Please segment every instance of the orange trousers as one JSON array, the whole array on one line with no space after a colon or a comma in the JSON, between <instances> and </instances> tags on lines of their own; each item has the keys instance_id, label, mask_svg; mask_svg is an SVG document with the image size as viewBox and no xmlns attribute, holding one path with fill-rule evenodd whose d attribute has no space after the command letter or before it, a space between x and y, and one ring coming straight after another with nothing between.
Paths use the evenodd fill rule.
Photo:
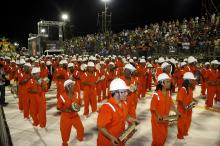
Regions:
<instances>
[{"instance_id":1,"label":"orange trousers","mask_svg":"<svg viewBox=\"0 0 220 146\"><path fill-rule=\"evenodd\" d=\"M202 81L201 82L201 93L204 97L206 94L205 95L206 92L206 87L207 89L206 84L206 82Z\"/></svg>"},{"instance_id":2,"label":"orange trousers","mask_svg":"<svg viewBox=\"0 0 220 146\"><path fill-rule=\"evenodd\" d=\"M91 105L92 111L92 112L96 112L97 110L97 101L96 94L97 96L96 92L96 88L95 87L91 88L84 87L84 98L83 96L84 100L84 115L88 115L89 113L89 105Z\"/></svg>"},{"instance_id":3,"label":"orange trousers","mask_svg":"<svg viewBox=\"0 0 220 146\"><path fill-rule=\"evenodd\" d=\"M62 146L68 146L68 142L69 140L72 127L73 126L76 130L77 134L77 138L79 141L83 141L84 133L84 128L83 126L80 118L79 115L74 113L74 116L73 113L62 113L61 115L60 124L60 128L62 140L63 141Z\"/></svg>"},{"instance_id":4,"label":"orange trousers","mask_svg":"<svg viewBox=\"0 0 220 146\"><path fill-rule=\"evenodd\" d=\"M106 82L105 81L101 81L97 86L97 90L98 102L99 102L106 98ZM102 99L101 96L101 91L102 93Z\"/></svg>"},{"instance_id":5,"label":"orange trousers","mask_svg":"<svg viewBox=\"0 0 220 146\"><path fill-rule=\"evenodd\" d=\"M23 111L24 117L25 118L29 118L30 112L30 96L29 98L30 94L26 93L24 95L26 96L23 96L23 105L24 113Z\"/></svg>"},{"instance_id":6,"label":"orange trousers","mask_svg":"<svg viewBox=\"0 0 220 146\"><path fill-rule=\"evenodd\" d=\"M208 107L212 107L213 105L213 100L215 95L217 95L217 86L212 86L208 85L207 88L207 95L206 106Z\"/></svg>"},{"instance_id":7,"label":"orange trousers","mask_svg":"<svg viewBox=\"0 0 220 146\"><path fill-rule=\"evenodd\" d=\"M146 90L147 82L147 81L145 77L140 77L140 80L138 86L138 97L144 97L146 93L147 89Z\"/></svg>"},{"instance_id":8,"label":"orange trousers","mask_svg":"<svg viewBox=\"0 0 220 146\"><path fill-rule=\"evenodd\" d=\"M181 112L181 117L178 119L177 124L178 129L177 138L180 139L184 139L184 136L188 136L188 132L191 124L192 116L192 110L188 111Z\"/></svg>"},{"instance_id":9,"label":"orange trousers","mask_svg":"<svg viewBox=\"0 0 220 146\"><path fill-rule=\"evenodd\" d=\"M23 108L23 104L24 106L23 101L24 103L23 99L25 95L24 94L24 86L20 85L18 85L18 102L19 110L22 111L23 111L24 107Z\"/></svg>"},{"instance_id":10,"label":"orange trousers","mask_svg":"<svg viewBox=\"0 0 220 146\"><path fill-rule=\"evenodd\" d=\"M151 146L163 146L165 144L167 136L168 130L168 124L160 123L157 122L156 119L152 119L151 121L152 127L152 141L153 139Z\"/></svg>"}]
</instances>

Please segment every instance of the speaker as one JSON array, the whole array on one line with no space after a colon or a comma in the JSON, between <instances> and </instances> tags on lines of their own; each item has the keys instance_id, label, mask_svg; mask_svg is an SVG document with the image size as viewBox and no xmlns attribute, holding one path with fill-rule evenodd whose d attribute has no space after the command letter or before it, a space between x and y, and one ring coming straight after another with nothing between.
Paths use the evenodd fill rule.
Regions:
<instances>
[{"instance_id":1,"label":"speaker","mask_svg":"<svg viewBox=\"0 0 220 146\"><path fill-rule=\"evenodd\" d=\"M48 39L52 41L56 41L59 40L59 26L49 26L48 37Z\"/></svg>"}]
</instances>

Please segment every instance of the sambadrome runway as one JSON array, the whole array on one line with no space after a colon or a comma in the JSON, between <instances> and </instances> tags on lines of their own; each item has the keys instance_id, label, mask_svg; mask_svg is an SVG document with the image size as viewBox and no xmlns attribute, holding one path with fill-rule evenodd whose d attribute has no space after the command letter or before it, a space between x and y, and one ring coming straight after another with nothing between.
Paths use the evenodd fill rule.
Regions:
<instances>
[{"instance_id":1,"label":"sambadrome runway","mask_svg":"<svg viewBox=\"0 0 220 146\"><path fill-rule=\"evenodd\" d=\"M6 101L9 102L8 106L4 107L4 111L6 116L7 123L9 127L13 144L15 146L58 146L62 145L61 135L59 127L60 121L60 116L58 111L56 107L56 90L54 84L46 95L47 103L47 129L33 128L32 124L30 120L24 120L23 115L18 109L17 98L10 93L9 88L6 88ZM176 125L169 127L168 137L165 146L179 146L183 145L190 146L220 146L220 103L215 103L213 109L206 110L204 107L205 100L201 98L198 98L199 103L193 110L193 117L190 130L188 136L183 143L179 143L176 138L177 130ZM138 104L137 111L138 119L140 123L137 128L137 131L131 139L127 142L126 146L150 146L152 141L151 120L151 115L149 110L151 97L152 92L148 92L145 99L140 100ZM96 146L97 137L97 133L96 122L98 113L92 114L86 119L82 116L83 108L81 108L80 114L85 130L85 137L83 142L76 141L76 133L74 127L72 130L70 139L69 144L71 146ZM194 97L200 97L200 88L198 85L194 93ZM175 100L177 94L173 94L173 99Z\"/></svg>"}]
</instances>

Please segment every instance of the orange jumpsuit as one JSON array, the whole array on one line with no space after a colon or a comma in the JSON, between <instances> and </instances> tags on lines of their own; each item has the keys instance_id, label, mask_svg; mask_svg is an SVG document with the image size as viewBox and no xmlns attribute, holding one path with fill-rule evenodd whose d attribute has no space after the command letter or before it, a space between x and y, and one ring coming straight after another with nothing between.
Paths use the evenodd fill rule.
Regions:
<instances>
[{"instance_id":1,"label":"orange jumpsuit","mask_svg":"<svg viewBox=\"0 0 220 146\"><path fill-rule=\"evenodd\" d=\"M204 97L206 94L205 95L206 92L206 87L207 89L206 80L206 75L207 69L206 68L202 68L201 75L202 75L201 80L201 93Z\"/></svg>"},{"instance_id":2,"label":"orange jumpsuit","mask_svg":"<svg viewBox=\"0 0 220 146\"><path fill-rule=\"evenodd\" d=\"M77 112L71 111L73 112L67 112L61 111L67 109L68 109L71 107L72 103L78 103L79 105L80 99L76 97L78 96L76 95L74 95L74 96L71 100L68 96L64 91L58 98L57 104L57 108L61 110L60 125L60 129L63 143L62 142L62 146L68 146L68 142L69 140L72 127L72 126L76 129L77 133L77 138L79 141L83 141L84 133L84 128L80 118Z\"/></svg>"},{"instance_id":3,"label":"orange jumpsuit","mask_svg":"<svg viewBox=\"0 0 220 146\"><path fill-rule=\"evenodd\" d=\"M219 72L218 70L210 69L207 71L206 78L207 76L207 97L206 106L208 107L212 107L213 105L213 100L215 95L218 96L217 93L218 86L216 85L209 85L209 83L216 82L218 81L220 76L219 77Z\"/></svg>"},{"instance_id":4,"label":"orange jumpsuit","mask_svg":"<svg viewBox=\"0 0 220 146\"><path fill-rule=\"evenodd\" d=\"M178 131L177 138L180 139L184 139L184 136L187 136L188 134L189 129L191 124L192 114L192 109L190 110L186 110L184 106L183 108L182 105L180 102L181 102L186 106L190 104L193 100L193 92L190 88L187 94L187 91L185 87L181 87L179 91L178 90L177 99L178 103L177 108L178 112L182 115L180 116L182 117L178 118L177 127L178 125Z\"/></svg>"},{"instance_id":5,"label":"orange jumpsuit","mask_svg":"<svg viewBox=\"0 0 220 146\"><path fill-rule=\"evenodd\" d=\"M58 68L56 71L56 78L60 76L64 77L62 78L64 79L57 79L56 83L57 81L57 99L61 93L65 92L64 88L64 84L65 80L69 79L68 78L67 71L63 68Z\"/></svg>"},{"instance_id":6,"label":"orange jumpsuit","mask_svg":"<svg viewBox=\"0 0 220 146\"><path fill-rule=\"evenodd\" d=\"M97 127L100 128L104 128L113 136L117 138L122 134L125 129L125 125L126 119L128 115L128 108L126 103L122 101L122 107L120 107L115 99L111 97L112 98L109 98L107 103L103 104L100 110L97 121ZM99 130L98 135L97 142L97 146L112 146L112 145L109 139L107 139ZM125 145L121 143L117 146L123 146Z\"/></svg>"},{"instance_id":7,"label":"orange jumpsuit","mask_svg":"<svg viewBox=\"0 0 220 146\"><path fill-rule=\"evenodd\" d=\"M22 69L19 68L16 72L15 77L15 78L18 82L18 96L19 102L18 100L19 110L22 111L23 111L23 107L24 109L23 105L23 101L25 88L24 85L20 84L21 81L25 79L25 77Z\"/></svg>"},{"instance_id":8,"label":"orange jumpsuit","mask_svg":"<svg viewBox=\"0 0 220 146\"><path fill-rule=\"evenodd\" d=\"M97 84L97 90L98 100L99 102L104 99L106 98L106 75L105 71L106 71L103 67L99 72L98 70L99 74L99 77L105 76L105 79L101 81ZM101 100L101 92L103 93L102 97L103 96Z\"/></svg>"},{"instance_id":9,"label":"orange jumpsuit","mask_svg":"<svg viewBox=\"0 0 220 146\"><path fill-rule=\"evenodd\" d=\"M24 112L23 115L24 113L24 118L29 118L30 106L30 95L27 88L28 88L28 80L27 82L23 84L24 88L23 93L24 93L23 100L23 106ZM31 75L30 73L24 73L24 77L23 80L25 80L30 79Z\"/></svg>"},{"instance_id":10,"label":"orange jumpsuit","mask_svg":"<svg viewBox=\"0 0 220 146\"><path fill-rule=\"evenodd\" d=\"M164 96L160 90L153 94L153 96L151 102L150 108L151 114L152 134L152 140L153 140L151 145L154 146L163 146L165 143L167 137L168 129L168 123L161 123L157 121L157 119L155 111L157 111L162 117L170 115L169 114L170 110L173 103L172 98L169 96Z\"/></svg>"},{"instance_id":11,"label":"orange jumpsuit","mask_svg":"<svg viewBox=\"0 0 220 146\"><path fill-rule=\"evenodd\" d=\"M43 82L39 85L35 79L33 78L29 80L27 87L28 91L30 95L30 114L33 120L33 124L34 126L38 126L40 123L40 127L43 128L46 126L46 103L45 94L42 88L43 88L47 89L47 85L46 82ZM35 90L36 88L37 92L38 93L31 93L32 90Z\"/></svg>"},{"instance_id":12,"label":"orange jumpsuit","mask_svg":"<svg viewBox=\"0 0 220 146\"><path fill-rule=\"evenodd\" d=\"M86 117L89 113L89 104L91 104L92 112L96 112L97 110L97 99L96 95L97 97L96 88L96 83L98 79L98 74L95 72L92 73L86 72L82 75L82 81L84 88L83 86L84 93L83 91L84 95L84 115L86 115ZM86 85L83 83L87 82L91 84L90 85Z\"/></svg>"},{"instance_id":13,"label":"orange jumpsuit","mask_svg":"<svg viewBox=\"0 0 220 146\"><path fill-rule=\"evenodd\" d=\"M146 85L147 87L147 68L145 66L139 65L137 68L138 75L139 79L138 88L138 97L141 97L139 96L144 97L145 95L147 90Z\"/></svg>"},{"instance_id":14,"label":"orange jumpsuit","mask_svg":"<svg viewBox=\"0 0 220 146\"><path fill-rule=\"evenodd\" d=\"M152 81L153 77L152 72L150 69L148 69L147 74L148 74L147 79L147 89L150 90L152 89Z\"/></svg>"}]
</instances>

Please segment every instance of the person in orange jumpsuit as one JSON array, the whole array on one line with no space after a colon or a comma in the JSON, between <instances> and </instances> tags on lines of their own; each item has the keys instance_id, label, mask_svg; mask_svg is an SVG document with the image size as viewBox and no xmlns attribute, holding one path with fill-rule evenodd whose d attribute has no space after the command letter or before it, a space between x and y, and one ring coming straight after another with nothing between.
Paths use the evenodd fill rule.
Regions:
<instances>
[{"instance_id":1,"label":"person in orange jumpsuit","mask_svg":"<svg viewBox=\"0 0 220 146\"><path fill-rule=\"evenodd\" d=\"M59 67L56 71L56 75L57 91L57 99L61 93L64 92L64 85L63 87L64 81L68 79L67 70L67 68L68 64L66 60L61 60L60 63L60 69Z\"/></svg>"},{"instance_id":2,"label":"person in orange jumpsuit","mask_svg":"<svg viewBox=\"0 0 220 146\"><path fill-rule=\"evenodd\" d=\"M23 64L24 66L25 62L22 58L22 60L20 60L20 62L18 70L16 72L15 76L15 80L18 81L18 100L19 98L18 102L19 110L22 111L23 111L23 107L24 109L23 104L24 93L25 89L23 88L25 88L23 84L21 83L24 79Z\"/></svg>"},{"instance_id":3,"label":"person in orange jumpsuit","mask_svg":"<svg viewBox=\"0 0 220 146\"><path fill-rule=\"evenodd\" d=\"M207 87L206 82L207 78L206 80L206 74L210 67L210 63L208 62L206 62L204 67L202 68L201 73L201 94L204 98L206 95L206 91Z\"/></svg>"},{"instance_id":4,"label":"person in orange jumpsuit","mask_svg":"<svg viewBox=\"0 0 220 146\"><path fill-rule=\"evenodd\" d=\"M177 83L178 91L181 89L183 82L183 76L185 72L185 69L184 69L186 66L187 65L186 62L181 62L180 64L180 68L178 70L176 74L177 79Z\"/></svg>"},{"instance_id":5,"label":"person in orange jumpsuit","mask_svg":"<svg viewBox=\"0 0 220 146\"><path fill-rule=\"evenodd\" d=\"M98 70L100 79L100 81L97 86L97 88L98 102L99 102L105 99L106 97L106 69L104 65L104 63L102 60L100 63L100 70ZM102 96L101 98L101 94L102 92Z\"/></svg>"},{"instance_id":6,"label":"person in orange jumpsuit","mask_svg":"<svg viewBox=\"0 0 220 146\"><path fill-rule=\"evenodd\" d=\"M22 84L24 87L24 91L23 89L24 94L23 99L23 105L24 113L23 111L24 117L25 118L29 119L30 105L30 94L29 94L27 89L28 83L28 82L31 78L31 64L29 63L25 63L23 68L24 72L23 73L24 77L23 77L21 82L19 83Z\"/></svg>"},{"instance_id":7,"label":"person in orange jumpsuit","mask_svg":"<svg viewBox=\"0 0 220 146\"><path fill-rule=\"evenodd\" d=\"M80 100L75 93L73 89L74 89L74 81L73 81L69 79L64 82L64 84L65 92L61 93L59 99L58 97L57 105L57 109L61 111L60 124L60 128L62 140L62 146L68 146L68 142L69 140L72 127L73 126L76 130L77 134L77 138L79 141L83 141L84 135L84 127L79 116L77 112L79 111L80 105L79 107ZM78 105L78 109L76 109L72 108L72 104L74 103Z\"/></svg>"},{"instance_id":8,"label":"person in orange jumpsuit","mask_svg":"<svg viewBox=\"0 0 220 146\"><path fill-rule=\"evenodd\" d=\"M153 73L152 75L153 69L153 68L152 64L148 64L147 67L148 68L147 71L148 76L147 77L147 90L151 91L152 89Z\"/></svg>"},{"instance_id":9,"label":"person in orange jumpsuit","mask_svg":"<svg viewBox=\"0 0 220 146\"><path fill-rule=\"evenodd\" d=\"M213 106L213 100L216 94L216 96L218 96L218 92L217 89L219 88L217 88L220 82L219 80L220 78L219 74L219 70L217 69L219 65L219 64L218 60L213 60L211 63L211 68L208 70L206 75L207 79L207 94L206 107L209 108Z\"/></svg>"},{"instance_id":10,"label":"person in orange jumpsuit","mask_svg":"<svg viewBox=\"0 0 220 146\"><path fill-rule=\"evenodd\" d=\"M152 98L150 107L151 115L152 135L152 140L153 140L151 145L154 146L162 146L165 144L167 136L168 130L168 122L164 121L163 122L163 118L169 116L170 109L171 110L175 111L178 116L179 114L176 108L175 107L169 92L170 91L171 81L170 77L167 74L163 73L158 76L158 83L156 88L156 92L154 93Z\"/></svg>"},{"instance_id":11,"label":"person in orange jumpsuit","mask_svg":"<svg viewBox=\"0 0 220 146\"><path fill-rule=\"evenodd\" d=\"M182 86L178 92L177 97L177 103L178 101L177 107L178 111L181 115L182 116L178 119L177 126L178 129L177 138L181 140L184 139L185 136L188 136L188 132L191 124L192 114L192 109L188 109L189 105L194 101L196 101L197 100L193 99L193 91L195 88L195 83L196 81L194 76L193 73L189 72L186 72L183 77L183 79L184 81Z\"/></svg>"},{"instance_id":12,"label":"person in orange jumpsuit","mask_svg":"<svg viewBox=\"0 0 220 146\"><path fill-rule=\"evenodd\" d=\"M46 92L48 87L46 82L42 79L40 77L40 68L34 67L31 72L33 78L30 79L27 86L27 89L30 95L30 114L32 118L33 122L33 126L38 126L39 124L41 128L45 128L46 126L46 105L45 92Z\"/></svg>"},{"instance_id":13,"label":"person in orange jumpsuit","mask_svg":"<svg viewBox=\"0 0 220 146\"><path fill-rule=\"evenodd\" d=\"M138 98L142 98L145 97L146 92L147 90L146 85L147 87L147 75L148 77L147 72L146 63L145 59L141 59L140 62L139 66L137 68L138 75L139 79L138 82L139 80L138 87Z\"/></svg>"},{"instance_id":14,"label":"person in orange jumpsuit","mask_svg":"<svg viewBox=\"0 0 220 146\"><path fill-rule=\"evenodd\" d=\"M136 110L138 99L136 91L137 93L137 84L135 78L132 77L132 72L136 69L130 64L126 64L124 68L124 75L120 77L123 81L125 81L126 84L129 88L127 98L128 112L129 116L136 119Z\"/></svg>"},{"instance_id":15,"label":"person in orange jumpsuit","mask_svg":"<svg viewBox=\"0 0 220 146\"><path fill-rule=\"evenodd\" d=\"M124 132L125 128L126 121L131 122L131 123L136 121L136 120L128 116L128 108L126 102L127 90L128 88L123 80L119 78L113 80L110 84L110 91L112 95L108 100L107 103L103 104L101 108L100 109L97 120L98 134L97 142L97 146L124 146L124 144L118 140L119 136Z\"/></svg>"},{"instance_id":16,"label":"person in orange jumpsuit","mask_svg":"<svg viewBox=\"0 0 220 146\"><path fill-rule=\"evenodd\" d=\"M87 117L88 117L89 111L89 106L91 103L92 112L96 112L97 110L97 101L96 84L97 84L99 80L98 79L98 75L95 71L95 66L93 62L88 62L87 68L87 72L85 72L82 76L82 81L84 93L84 116Z\"/></svg>"}]
</instances>

